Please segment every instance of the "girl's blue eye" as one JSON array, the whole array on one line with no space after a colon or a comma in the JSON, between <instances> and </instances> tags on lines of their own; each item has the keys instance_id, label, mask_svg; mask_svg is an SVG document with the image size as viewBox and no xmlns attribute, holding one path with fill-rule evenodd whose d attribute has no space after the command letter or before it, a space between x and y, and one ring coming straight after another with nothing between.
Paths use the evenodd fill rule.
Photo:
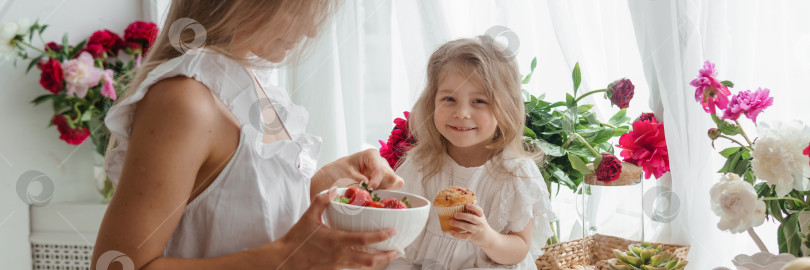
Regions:
<instances>
[{"instance_id":1,"label":"girl's blue eye","mask_svg":"<svg viewBox=\"0 0 810 270\"><path fill-rule=\"evenodd\" d=\"M488 103L484 100L480 99L477 99L473 102L476 103L486 104Z\"/></svg>"},{"instance_id":2,"label":"girl's blue eye","mask_svg":"<svg viewBox=\"0 0 810 270\"><path fill-rule=\"evenodd\" d=\"M451 97L445 97L440 100L442 101L456 101Z\"/></svg>"}]
</instances>

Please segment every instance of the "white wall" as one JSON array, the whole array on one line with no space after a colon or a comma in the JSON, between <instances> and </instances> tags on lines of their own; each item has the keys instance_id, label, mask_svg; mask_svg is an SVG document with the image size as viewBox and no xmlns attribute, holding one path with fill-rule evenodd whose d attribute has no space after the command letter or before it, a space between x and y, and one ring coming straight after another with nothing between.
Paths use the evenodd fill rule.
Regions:
<instances>
[{"instance_id":1,"label":"white wall","mask_svg":"<svg viewBox=\"0 0 810 270\"><path fill-rule=\"evenodd\" d=\"M35 69L25 75L26 63L18 63L15 68L10 60L0 64L0 261L3 269L31 269L29 237L30 232L29 207L16 194L16 183L23 172L31 170L41 171L53 181L55 187L53 197L50 203L76 201L101 200L96 190L92 174L93 167L92 144L89 139L79 146L69 145L59 139L59 134L55 127L47 127L53 113L50 102L35 107L29 102L37 96L47 93L39 84L39 72ZM17 0L0 0L0 22L26 17L32 19L40 18L40 22L50 25L43 36L46 41L61 41L62 33L68 33L71 44L90 36L94 31L106 28L121 35L128 24L143 17L142 0Z\"/></svg>"}]
</instances>

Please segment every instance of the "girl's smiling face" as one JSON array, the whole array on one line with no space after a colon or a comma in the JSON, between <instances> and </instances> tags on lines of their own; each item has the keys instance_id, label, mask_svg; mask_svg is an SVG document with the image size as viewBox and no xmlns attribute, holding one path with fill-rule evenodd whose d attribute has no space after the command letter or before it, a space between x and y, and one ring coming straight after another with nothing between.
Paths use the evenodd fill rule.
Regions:
<instances>
[{"instance_id":1,"label":"girl's smiling face","mask_svg":"<svg viewBox=\"0 0 810 270\"><path fill-rule=\"evenodd\" d=\"M436 98L433 120L438 132L452 144L448 146L451 153L457 150L483 150L486 145L491 142L497 129L498 123L492 112L490 101L486 94L485 90L473 75L463 76L451 71L445 74L439 83Z\"/></svg>"}]
</instances>

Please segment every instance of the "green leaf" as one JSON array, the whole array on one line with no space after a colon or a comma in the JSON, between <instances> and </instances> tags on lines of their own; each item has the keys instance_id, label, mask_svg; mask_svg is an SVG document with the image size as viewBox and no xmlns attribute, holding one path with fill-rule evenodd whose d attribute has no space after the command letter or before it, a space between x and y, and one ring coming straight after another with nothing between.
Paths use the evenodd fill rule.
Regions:
<instances>
[{"instance_id":1,"label":"green leaf","mask_svg":"<svg viewBox=\"0 0 810 270\"><path fill-rule=\"evenodd\" d=\"M751 159L751 155L750 151L746 149L742 149L742 150L741 154L743 159Z\"/></svg>"},{"instance_id":2,"label":"green leaf","mask_svg":"<svg viewBox=\"0 0 810 270\"><path fill-rule=\"evenodd\" d=\"M558 179L560 183L561 183L572 189L572 190L576 188L576 187L575 183L571 181L568 177L557 165L553 164L549 164L549 165L546 170L549 170L551 175Z\"/></svg>"},{"instance_id":3,"label":"green leaf","mask_svg":"<svg viewBox=\"0 0 810 270\"><path fill-rule=\"evenodd\" d=\"M728 87L734 87L734 85L731 81L726 80L724 81L723 81L720 83Z\"/></svg>"},{"instance_id":4,"label":"green leaf","mask_svg":"<svg viewBox=\"0 0 810 270\"><path fill-rule=\"evenodd\" d=\"M73 48L68 58L72 59L76 57L81 51L85 46L87 41L83 41Z\"/></svg>"},{"instance_id":5,"label":"green leaf","mask_svg":"<svg viewBox=\"0 0 810 270\"><path fill-rule=\"evenodd\" d=\"M26 69L26 73L27 73L35 66L37 62L45 56L46 55L41 55L31 60L27 68Z\"/></svg>"},{"instance_id":6,"label":"green leaf","mask_svg":"<svg viewBox=\"0 0 810 270\"><path fill-rule=\"evenodd\" d=\"M713 114L711 116L713 120L716 124L718 128L723 134L731 136L735 135L740 134L740 127L734 124L732 124L724 120L720 119L717 115Z\"/></svg>"},{"instance_id":7,"label":"green leaf","mask_svg":"<svg viewBox=\"0 0 810 270\"><path fill-rule=\"evenodd\" d=\"M537 65L537 57L534 57L531 63L530 69L530 73L534 73L533 72L535 69Z\"/></svg>"},{"instance_id":8,"label":"green leaf","mask_svg":"<svg viewBox=\"0 0 810 270\"><path fill-rule=\"evenodd\" d=\"M785 223L781 221L780 225L777 230L777 234L779 250L779 253L788 253L788 247L787 242L784 231Z\"/></svg>"},{"instance_id":9,"label":"green leaf","mask_svg":"<svg viewBox=\"0 0 810 270\"><path fill-rule=\"evenodd\" d=\"M595 155L588 149L583 145L581 144L575 144L577 145L573 145L567 149L568 153L572 153L578 156L592 158L596 158L596 155Z\"/></svg>"},{"instance_id":10,"label":"green leaf","mask_svg":"<svg viewBox=\"0 0 810 270\"><path fill-rule=\"evenodd\" d=\"M537 139L537 135L529 128L524 126L524 135L532 138L533 139Z\"/></svg>"},{"instance_id":11,"label":"green leaf","mask_svg":"<svg viewBox=\"0 0 810 270\"><path fill-rule=\"evenodd\" d=\"M801 239L799 235L798 212L790 215L782 224L785 241L787 248L787 252L801 258L802 254L800 248L802 243Z\"/></svg>"},{"instance_id":12,"label":"green leaf","mask_svg":"<svg viewBox=\"0 0 810 270\"><path fill-rule=\"evenodd\" d=\"M86 122L91 120L93 114L93 110L87 110L82 114L82 118L79 120L82 122Z\"/></svg>"},{"instance_id":13,"label":"green leaf","mask_svg":"<svg viewBox=\"0 0 810 270\"><path fill-rule=\"evenodd\" d=\"M732 169L733 172L741 176L743 178L748 170L749 172L751 160L749 159L745 159L741 153L740 155L740 159L736 165Z\"/></svg>"},{"instance_id":14,"label":"green leaf","mask_svg":"<svg viewBox=\"0 0 810 270\"><path fill-rule=\"evenodd\" d=\"M523 99L524 97L524 102L533 101L533 97L527 90L523 89L522 88Z\"/></svg>"},{"instance_id":15,"label":"green leaf","mask_svg":"<svg viewBox=\"0 0 810 270\"><path fill-rule=\"evenodd\" d=\"M38 105L41 104L41 103L53 98L57 96L56 95L50 94L44 94L46 95L42 95L36 98L32 101L31 101L34 105Z\"/></svg>"},{"instance_id":16,"label":"green leaf","mask_svg":"<svg viewBox=\"0 0 810 270\"><path fill-rule=\"evenodd\" d=\"M593 173L591 171L582 160L580 157L573 155L570 153L568 153L568 157L570 164L571 162L572 167L578 171L583 174L589 174Z\"/></svg>"},{"instance_id":17,"label":"green leaf","mask_svg":"<svg viewBox=\"0 0 810 270\"><path fill-rule=\"evenodd\" d=\"M618 126L630 120L630 118L626 116L626 107L625 109L621 109L608 120L608 123L613 126Z\"/></svg>"},{"instance_id":18,"label":"green leaf","mask_svg":"<svg viewBox=\"0 0 810 270\"><path fill-rule=\"evenodd\" d=\"M540 148L543 152L545 155L557 157L561 157L566 154L566 151L561 147L547 142L543 140L538 140L537 142Z\"/></svg>"},{"instance_id":19,"label":"green leaf","mask_svg":"<svg viewBox=\"0 0 810 270\"><path fill-rule=\"evenodd\" d=\"M615 132L611 129L602 129L597 132L593 138L588 140L588 142L592 145L597 145L606 142L613 137L614 133Z\"/></svg>"},{"instance_id":20,"label":"green leaf","mask_svg":"<svg viewBox=\"0 0 810 270\"><path fill-rule=\"evenodd\" d=\"M736 152L740 151L741 147L729 147L731 148L727 148L721 151L720 152L720 153L723 157L728 158L733 154L738 153Z\"/></svg>"},{"instance_id":21,"label":"green leaf","mask_svg":"<svg viewBox=\"0 0 810 270\"><path fill-rule=\"evenodd\" d=\"M565 103L568 108L575 108L577 107L577 103L574 97L568 93L566 93L566 103Z\"/></svg>"},{"instance_id":22,"label":"green leaf","mask_svg":"<svg viewBox=\"0 0 810 270\"><path fill-rule=\"evenodd\" d=\"M597 169L602 161L602 157L603 156L599 155L594 159L593 165L594 171Z\"/></svg>"},{"instance_id":23,"label":"green leaf","mask_svg":"<svg viewBox=\"0 0 810 270\"><path fill-rule=\"evenodd\" d=\"M530 73L526 75L521 82L521 84L527 84L529 83L533 73Z\"/></svg>"},{"instance_id":24,"label":"green leaf","mask_svg":"<svg viewBox=\"0 0 810 270\"><path fill-rule=\"evenodd\" d=\"M781 223L785 222L783 221L785 220L781 210L780 203L778 200L772 200L767 202L768 206L768 210L770 211L770 215L775 218L775 219Z\"/></svg>"},{"instance_id":25,"label":"green leaf","mask_svg":"<svg viewBox=\"0 0 810 270\"><path fill-rule=\"evenodd\" d=\"M724 165L718 173L726 173L733 172L733 168L734 169L741 158L741 154L738 152L736 152L730 156L727 160Z\"/></svg>"},{"instance_id":26,"label":"green leaf","mask_svg":"<svg viewBox=\"0 0 810 270\"><path fill-rule=\"evenodd\" d=\"M582 114L587 112L595 105L591 104L584 104L586 105L581 105L577 107L577 113Z\"/></svg>"},{"instance_id":27,"label":"green leaf","mask_svg":"<svg viewBox=\"0 0 810 270\"><path fill-rule=\"evenodd\" d=\"M580 68L578 62L577 62L572 73L572 77L574 86L574 95L576 95L576 94L581 82L581 75Z\"/></svg>"},{"instance_id":28,"label":"green leaf","mask_svg":"<svg viewBox=\"0 0 810 270\"><path fill-rule=\"evenodd\" d=\"M756 178L753 172L753 170L747 170L743 175L743 179L747 182L754 186L756 179ZM760 196L758 197L762 197L764 196Z\"/></svg>"}]
</instances>

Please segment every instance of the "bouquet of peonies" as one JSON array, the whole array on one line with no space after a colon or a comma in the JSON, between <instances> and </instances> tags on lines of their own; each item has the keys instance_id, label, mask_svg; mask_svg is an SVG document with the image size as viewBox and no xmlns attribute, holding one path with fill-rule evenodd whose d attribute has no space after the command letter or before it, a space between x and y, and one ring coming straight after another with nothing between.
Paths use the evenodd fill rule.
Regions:
<instances>
[{"instance_id":1,"label":"bouquet of peonies","mask_svg":"<svg viewBox=\"0 0 810 270\"><path fill-rule=\"evenodd\" d=\"M68 43L67 34L63 36L61 43L43 41L42 34L49 26L36 22L32 23L24 18L16 21L0 24L0 56L15 57L14 64L19 60L28 61L26 73L36 66L41 72L39 84L48 92L37 97L31 103L38 105L50 100L53 104L54 114L48 125L55 125L60 133L60 139L72 145L79 145L90 137L95 146L95 152L104 157L109 136L109 132L103 122L108 110L134 76L132 70L140 65L141 60L156 40L158 29L154 23L137 21L131 24L125 29L123 38L110 30L95 31L90 37L74 46ZM112 196L112 183L102 175L99 180L101 193L107 198ZM35 37L42 42L42 46L34 46Z\"/></svg>"},{"instance_id":2,"label":"bouquet of peonies","mask_svg":"<svg viewBox=\"0 0 810 270\"><path fill-rule=\"evenodd\" d=\"M711 116L717 127L709 129L708 134L714 147L714 141L720 139L727 140L739 146L726 148L718 152L727 160L718 172L723 174L720 179L710 190L713 211L720 219L717 228L734 233L748 232L763 251L767 250L751 228L761 225L768 215L779 222L778 237L780 253L786 252L798 256L802 255L801 247L804 237L800 234L799 213L810 209L808 198L810 192L810 128L798 121L769 123L757 122L757 116L773 104L773 97L769 96L770 90L766 88L759 88L755 91L745 90L732 95L729 89L735 85L731 82L719 80L713 63L706 61L697 78L692 81L691 85L696 87L695 98ZM738 121L742 115L752 121L757 128L759 136L752 141ZM723 115L718 117L718 110L722 110Z\"/></svg>"},{"instance_id":3,"label":"bouquet of peonies","mask_svg":"<svg viewBox=\"0 0 810 270\"><path fill-rule=\"evenodd\" d=\"M16 55L15 61L20 60L28 61L26 73L36 66L40 71L40 85L49 93L36 97L32 102L37 106L49 100L53 102L54 115L49 121L50 125L56 125L61 139L69 144L78 145L90 137L95 145L97 153L104 155L109 134L103 122L107 111L133 76L131 70L140 65L141 60L157 37L157 27L154 23L137 21L131 24L125 29L123 38L114 32L107 29L94 32L88 39L82 41L75 46L68 44L67 34L64 35L61 43L43 41L42 34L48 26L37 22L31 23L24 18L14 22L7 22L0 25L0 54L8 57ZM43 47L33 46L35 37L43 43Z\"/></svg>"}]
</instances>

